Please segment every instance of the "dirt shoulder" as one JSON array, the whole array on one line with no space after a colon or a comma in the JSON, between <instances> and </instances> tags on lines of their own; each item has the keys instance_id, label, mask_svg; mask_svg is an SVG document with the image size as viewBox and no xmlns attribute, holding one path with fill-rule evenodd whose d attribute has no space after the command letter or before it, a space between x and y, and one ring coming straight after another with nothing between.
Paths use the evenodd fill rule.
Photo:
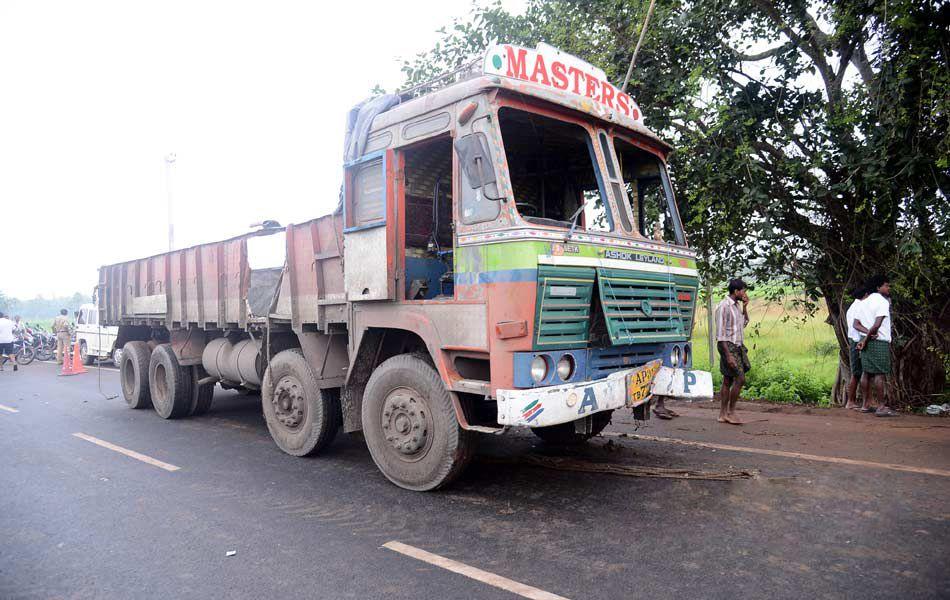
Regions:
<instances>
[{"instance_id":1,"label":"dirt shoulder","mask_svg":"<svg viewBox=\"0 0 950 600\"><path fill-rule=\"evenodd\" d=\"M681 416L667 422L654 417L639 424L628 414L616 414L608 431L665 437L746 447L937 469L950 470L950 419L907 415L890 419L883 419L840 408L819 408L740 402L738 409L740 417L747 422L740 427L716 422L718 405L713 402L686 403L670 401L666 404Z\"/></svg>"}]
</instances>

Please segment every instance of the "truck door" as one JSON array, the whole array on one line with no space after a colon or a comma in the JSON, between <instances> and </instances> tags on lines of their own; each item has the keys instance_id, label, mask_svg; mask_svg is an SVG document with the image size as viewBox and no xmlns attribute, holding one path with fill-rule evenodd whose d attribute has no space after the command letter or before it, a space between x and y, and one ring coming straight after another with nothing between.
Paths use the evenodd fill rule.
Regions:
<instances>
[{"instance_id":1,"label":"truck door","mask_svg":"<svg viewBox=\"0 0 950 600\"><path fill-rule=\"evenodd\" d=\"M344 190L344 275L347 300L352 301L393 299L395 295L395 273L394 250L395 243L394 156L392 151L370 153L346 166Z\"/></svg>"}]
</instances>

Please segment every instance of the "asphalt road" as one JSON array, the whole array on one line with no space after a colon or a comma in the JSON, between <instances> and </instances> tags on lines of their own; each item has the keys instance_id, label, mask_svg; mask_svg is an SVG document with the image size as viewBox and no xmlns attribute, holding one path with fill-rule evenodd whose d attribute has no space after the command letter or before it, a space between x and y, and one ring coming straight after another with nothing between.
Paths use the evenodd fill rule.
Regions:
<instances>
[{"instance_id":1,"label":"asphalt road","mask_svg":"<svg viewBox=\"0 0 950 600\"><path fill-rule=\"evenodd\" d=\"M754 422L741 429L715 424L713 411L687 407L674 422L650 421L636 432L630 417L616 418L606 435L579 451L545 448L528 432L485 439L475 463L451 490L427 494L407 492L390 484L376 469L361 439L341 434L324 455L303 459L286 456L270 441L256 397L218 391L209 415L171 422L99 394L97 371L71 378L56 377L54 365L35 364L16 373L0 372L0 598L432 598L519 598L510 587L521 583L526 597L601 598L950 598L950 508L950 428L923 419L864 424L849 416L752 414ZM683 480L558 471L526 463L524 458L566 456L591 463L692 469L701 472L746 469L758 476L738 481ZM482 571L472 578L382 546L394 541ZM765 450L779 455L616 436L624 432ZM170 471L78 437L77 432L179 468ZM119 394L117 371L101 370L102 392ZM870 464L842 464L803 458L790 452L863 460ZM909 473L877 463L933 470Z\"/></svg>"}]
</instances>

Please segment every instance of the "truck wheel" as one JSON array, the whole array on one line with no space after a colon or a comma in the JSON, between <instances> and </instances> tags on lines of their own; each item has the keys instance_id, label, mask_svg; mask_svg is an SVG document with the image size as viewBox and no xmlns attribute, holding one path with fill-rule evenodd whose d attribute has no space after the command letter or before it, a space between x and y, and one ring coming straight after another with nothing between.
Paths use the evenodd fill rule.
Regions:
<instances>
[{"instance_id":1,"label":"truck wheel","mask_svg":"<svg viewBox=\"0 0 950 600\"><path fill-rule=\"evenodd\" d=\"M121 383L124 398L129 406L134 409L146 408L151 406L151 402L148 376L151 351L146 342L138 341L132 341L125 344L120 364L119 362Z\"/></svg>"},{"instance_id":2,"label":"truck wheel","mask_svg":"<svg viewBox=\"0 0 950 600\"><path fill-rule=\"evenodd\" d=\"M84 365L88 366L92 366L95 360L95 356L90 356L87 349L87 345L84 340L80 345L80 357Z\"/></svg>"},{"instance_id":3,"label":"truck wheel","mask_svg":"<svg viewBox=\"0 0 950 600\"><path fill-rule=\"evenodd\" d=\"M465 468L474 454L476 438L474 434L460 427L450 395L437 371L427 360L415 355L404 354L390 358L377 367L368 380L362 400L362 427L368 448L378 468L390 481L403 488L416 491L433 490L451 483Z\"/></svg>"},{"instance_id":4,"label":"truck wheel","mask_svg":"<svg viewBox=\"0 0 950 600\"><path fill-rule=\"evenodd\" d=\"M215 387L214 383L199 385L198 381L208 375L202 366L196 366L189 369L191 377L191 404L190 415L199 416L205 414L210 410L213 400L213 396Z\"/></svg>"},{"instance_id":5,"label":"truck wheel","mask_svg":"<svg viewBox=\"0 0 950 600\"><path fill-rule=\"evenodd\" d=\"M315 454L323 449L334 439L341 424L339 395L337 390L321 389L308 363L299 349L290 349L278 353L272 358L263 378L261 393L263 413L271 436L281 450L293 456L303 456Z\"/></svg>"},{"instance_id":6,"label":"truck wheel","mask_svg":"<svg viewBox=\"0 0 950 600\"><path fill-rule=\"evenodd\" d=\"M152 403L156 413L164 419L175 419L187 415L192 405L192 382L191 373L179 365L177 358L169 344L161 344L156 347L152 353L149 363L149 380Z\"/></svg>"},{"instance_id":7,"label":"truck wheel","mask_svg":"<svg viewBox=\"0 0 950 600\"><path fill-rule=\"evenodd\" d=\"M533 433L547 443L561 445L574 445L583 443L601 432L610 422L613 411L604 411L592 415L592 423L591 432L588 434L576 433L574 422L565 423L546 427L531 428Z\"/></svg>"}]
</instances>

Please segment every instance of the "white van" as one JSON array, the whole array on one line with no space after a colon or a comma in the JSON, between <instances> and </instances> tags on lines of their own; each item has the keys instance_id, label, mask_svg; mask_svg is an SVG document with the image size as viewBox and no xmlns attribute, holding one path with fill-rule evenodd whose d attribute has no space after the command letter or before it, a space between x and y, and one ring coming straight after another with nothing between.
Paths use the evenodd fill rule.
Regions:
<instances>
[{"instance_id":1,"label":"white van","mask_svg":"<svg viewBox=\"0 0 950 600\"><path fill-rule=\"evenodd\" d=\"M99 313L96 304L83 304L79 310L76 322L76 341L80 346L80 355L85 365L92 365L97 358L105 360L112 359L117 366L121 363L121 349L115 348L118 331L118 327L112 326L99 326Z\"/></svg>"}]
</instances>

